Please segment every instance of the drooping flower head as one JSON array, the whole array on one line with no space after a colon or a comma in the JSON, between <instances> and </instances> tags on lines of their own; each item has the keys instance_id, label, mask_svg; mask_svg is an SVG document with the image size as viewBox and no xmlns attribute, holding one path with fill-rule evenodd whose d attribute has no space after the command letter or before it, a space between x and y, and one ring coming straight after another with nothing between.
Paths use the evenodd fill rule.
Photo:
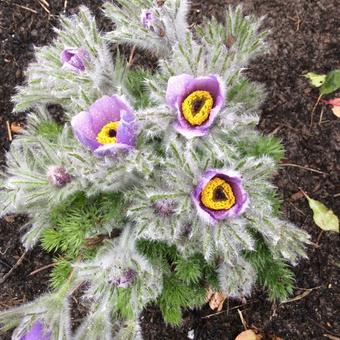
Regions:
<instances>
[{"instance_id":1,"label":"drooping flower head","mask_svg":"<svg viewBox=\"0 0 340 340\"><path fill-rule=\"evenodd\" d=\"M51 334L50 332L45 330L43 325L40 321L36 321L38 322L35 322L30 330L30 331L20 338L20 340L50 340L51 338Z\"/></svg>"},{"instance_id":2,"label":"drooping flower head","mask_svg":"<svg viewBox=\"0 0 340 340\"><path fill-rule=\"evenodd\" d=\"M64 187L67 184L71 182L72 178L71 176L64 167L60 166L50 166L48 169L47 175L49 183L53 186L60 188Z\"/></svg>"},{"instance_id":3,"label":"drooping flower head","mask_svg":"<svg viewBox=\"0 0 340 340\"><path fill-rule=\"evenodd\" d=\"M135 146L136 132L136 127L135 116L129 105L121 98L114 95L113 97L105 96L99 99L86 111L81 112L72 119L71 123L74 133L79 141L86 147L92 150L96 156L101 157L109 155L114 155L118 152L131 150Z\"/></svg>"},{"instance_id":4,"label":"drooping flower head","mask_svg":"<svg viewBox=\"0 0 340 340\"><path fill-rule=\"evenodd\" d=\"M60 56L60 60L64 68L65 68L78 73L85 71L85 61L90 59L89 53L84 49L80 48L66 48L68 49L64 49Z\"/></svg>"},{"instance_id":5,"label":"drooping flower head","mask_svg":"<svg viewBox=\"0 0 340 340\"><path fill-rule=\"evenodd\" d=\"M112 281L113 284L120 288L126 288L130 286L135 280L137 275L136 271L131 268L129 268L121 276L117 278Z\"/></svg>"},{"instance_id":6,"label":"drooping flower head","mask_svg":"<svg viewBox=\"0 0 340 340\"><path fill-rule=\"evenodd\" d=\"M192 199L200 217L208 223L213 224L217 221L238 216L244 212L249 202L248 194L243 189L241 177L237 172L229 170L227 171L221 170L209 169L201 178L199 183L192 194Z\"/></svg>"},{"instance_id":7,"label":"drooping flower head","mask_svg":"<svg viewBox=\"0 0 340 340\"><path fill-rule=\"evenodd\" d=\"M220 111L224 103L224 87L222 82L217 75L212 75L196 78L187 74L171 77L168 82L166 97L167 104L176 110L177 114L177 119L174 124L175 129L185 137L190 138L197 136L202 136L207 134L210 126L212 125L217 115Z\"/></svg>"}]
</instances>

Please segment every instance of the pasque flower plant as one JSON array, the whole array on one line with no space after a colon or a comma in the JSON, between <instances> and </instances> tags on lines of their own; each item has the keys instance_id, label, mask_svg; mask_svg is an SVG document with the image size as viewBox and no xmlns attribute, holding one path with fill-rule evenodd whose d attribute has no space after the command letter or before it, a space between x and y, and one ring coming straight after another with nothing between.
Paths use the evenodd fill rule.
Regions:
<instances>
[{"instance_id":1,"label":"pasque flower plant","mask_svg":"<svg viewBox=\"0 0 340 340\"><path fill-rule=\"evenodd\" d=\"M165 321L172 325L180 325L182 309L199 307L204 304L207 290L221 291L230 298L248 298L256 281L262 284L271 299L285 299L293 289L293 276L288 264L296 264L300 257L304 257L308 234L279 217L277 193L270 180L283 153L282 145L274 138L261 135L255 128L258 121L258 111L263 95L262 87L247 80L242 71L250 60L266 47L257 18L243 16L241 8L229 9L224 24L214 19L190 31L186 18L189 7L187 0L144 1L134 0L119 0L104 5L104 14L116 24L113 32L100 33L89 10L81 6L79 14L69 18L61 17L61 26L52 45L37 51L37 61L28 66L28 82L20 88L14 98L17 110L31 109L24 132L14 140L7 155L7 167L0 179L0 213L26 213L32 223L22 239L28 251L38 243L48 252L59 252L50 275L51 291L29 303L0 313L0 324L3 329L15 328L12 339L141 339L139 316L151 301L160 307ZM109 52L111 43L134 45L153 53L158 59L158 67L154 72L130 65L119 55L114 62ZM77 289L83 296L88 311L78 329L72 329L70 297ZM47 103L60 104L64 110L64 125L56 123L46 107Z\"/></svg>"}]
</instances>

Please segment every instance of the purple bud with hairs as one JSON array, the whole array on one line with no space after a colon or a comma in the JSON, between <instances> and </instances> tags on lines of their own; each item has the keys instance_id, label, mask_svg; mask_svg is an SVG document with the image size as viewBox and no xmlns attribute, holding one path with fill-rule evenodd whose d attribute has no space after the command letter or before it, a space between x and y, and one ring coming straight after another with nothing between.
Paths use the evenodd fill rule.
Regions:
<instances>
[{"instance_id":1,"label":"purple bud with hairs","mask_svg":"<svg viewBox=\"0 0 340 340\"><path fill-rule=\"evenodd\" d=\"M63 66L63 68L70 70L77 73L80 73L85 71L85 62L89 60L90 58L89 54L85 49L81 48L66 48L68 49L64 49L60 56L60 60Z\"/></svg>"},{"instance_id":2,"label":"purple bud with hairs","mask_svg":"<svg viewBox=\"0 0 340 340\"><path fill-rule=\"evenodd\" d=\"M60 166L50 166L48 169L47 175L49 183L53 186L58 187L56 188L61 188L65 186L69 183L71 182L72 178L71 176L64 167Z\"/></svg>"},{"instance_id":3,"label":"purple bud with hairs","mask_svg":"<svg viewBox=\"0 0 340 340\"><path fill-rule=\"evenodd\" d=\"M120 288L128 288L135 280L137 276L137 272L134 270L130 268L124 272L120 277L113 280L112 281L113 284Z\"/></svg>"}]
</instances>

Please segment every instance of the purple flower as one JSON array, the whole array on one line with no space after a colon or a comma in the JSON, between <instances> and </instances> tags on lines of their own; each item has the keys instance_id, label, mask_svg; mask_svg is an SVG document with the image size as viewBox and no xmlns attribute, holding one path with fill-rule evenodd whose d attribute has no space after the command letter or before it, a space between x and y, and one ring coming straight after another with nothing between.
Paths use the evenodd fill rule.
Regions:
<instances>
[{"instance_id":1,"label":"purple flower","mask_svg":"<svg viewBox=\"0 0 340 340\"><path fill-rule=\"evenodd\" d=\"M214 224L219 220L235 217L243 213L249 204L249 199L248 195L243 188L241 177L237 172L230 170L226 171L217 169L211 169L206 171L191 196L200 217L209 224Z\"/></svg>"},{"instance_id":2,"label":"purple flower","mask_svg":"<svg viewBox=\"0 0 340 340\"><path fill-rule=\"evenodd\" d=\"M20 340L50 340L51 338L51 332L45 330L43 325L40 321L36 321L33 325L30 331L20 338Z\"/></svg>"},{"instance_id":3,"label":"purple flower","mask_svg":"<svg viewBox=\"0 0 340 340\"><path fill-rule=\"evenodd\" d=\"M49 166L47 174L49 183L54 186L58 188L64 187L66 184L70 183L72 179L71 175L67 172L65 168L61 166Z\"/></svg>"},{"instance_id":4,"label":"purple flower","mask_svg":"<svg viewBox=\"0 0 340 340\"><path fill-rule=\"evenodd\" d=\"M144 28L148 29L152 31L155 31L154 27L155 21L155 17L152 10L148 9L143 9L145 10L142 10L141 18L141 22Z\"/></svg>"},{"instance_id":5,"label":"purple flower","mask_svg":"<svg viewBox=\"0 0 340 340\"><path fill-rule=\"evenodd\" d=\"M113 284L120 288L126 288L130 286L135 280L137 275L136 271L130 268L128 270L124 272L122 276L112 281Z\"/></svg>"},{"instance_id":6,"label":"purple flower","mask_svg":"<svg viewBox=\"0 0 340 340\"><path fill-rule=\"evenodd\" d=\"M62 52L60 56L60 60L64 68L65 68L78 73L85 71L85 61L90 59L89 53L84 49L80 48L67 48Z\"/></svg>"},{"instance_id":7,"label":"purple flower","mask_svg":"<svg viewBox=\"0 0 340 340\"><path fill-rule=\"evenodd\" d=\"M104 96L91 105L89 109L78 114L72 119L71 123L74 133L79 141L86 147L92 150L96 156L101 157L109 155L114 155L120 151L128 151L134 148L137 130L134 113L128 104L124 102L122 98L115 95L111 97Z\"/></svg>"},{"instance_id":8,"label":"purple flower","mask_svg":"<svg viewBox=\"0 0 340 340\"><path fill-rule=\"evenodd\" d=\"M171 77L168 82L166 97L167 104L177 111L177 119L174 124L175 129L185 137L190 138L206 135L210 127L223 106L225 98L224 91L224 87L223 83L218 76L212 75L196 78L187 74Z\"/></svg>"}]
</instances>

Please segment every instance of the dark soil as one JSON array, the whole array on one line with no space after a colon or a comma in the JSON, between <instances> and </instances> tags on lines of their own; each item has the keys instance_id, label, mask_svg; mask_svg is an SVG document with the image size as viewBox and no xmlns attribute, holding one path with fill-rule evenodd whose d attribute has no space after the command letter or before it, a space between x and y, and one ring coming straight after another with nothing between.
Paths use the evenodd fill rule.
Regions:
<instances>
[{"instance_id":1,"label":"dark soil","mask_svg":"<svg viewBox=\"0 0 340 340\"><path fill-rule=\"evenodd\" d=\"M221 0L192 0L193 4L190 19L193 24L201 23L203 15L221 17L228 5L242 2L247 13L259 16L266 15L264 27L271 30L268 53L253 61L248 71L249 77L266 85L269 94L263 108L260 130L281 137L286 149L285 163L274 180L283 199L283 216L311 234L314 245L309 247L309 260L303 261L294 269L296 276L296 301L278 305L267 301L265 292L258 288L244 305L238 301L226 301L222 314L215 314L207 307L200 311L185 311L183 325L177 329L164 325L159 310L151 306L142 314L142 325L145 339L186 339L190 330L194 331L195 339L234 339L243 329L236 306L242 313L249 327L254 327L265 333L267 338L280 337L284 339L327 339L325 335L340 337L340 326L336 316L340 310L339 293L339 237L333 233L322 233L313 222L312 215L300 188L317 200L321 201L339 215L340 209L339 193L340 167L340 120L333 115L329 107L320 105L315 112L313 124L310 125L312 109L318 95L317 90L311 88L302 75L308 71L324 73L339 67L339 29L340 8L337 0L247 0L243 1ZM15 92L15 86L23 82L23 72L33 57L33 45L43 45L50 42L53 37L52 27L57 21L57 15L63 11L64 0L46 0L51 6L45 10L36 0L0 0L0 72L1 76L0 97L0 166L4 166L4 153L10 145L5 122L22 121L24 114L13 114L10 98ZM0 287L0 308L4 309L30 300L47 290L48 270L29 276L32 271L50 263L52 258L37 246L34 251L26 256L23 262ZM0 277L12 267L24 251L20 243L21 226L26 222L22 216L8 216L0 222ZM100 0L68 0L67 14L74 13L80 4L88 5L98 16L100 26L107 30L111 24L100 16ZM138 54L136 64L143 60L143 56ZM10 339L8 334L0 336L1 339Z\"/></svg>"}]
</instances>

